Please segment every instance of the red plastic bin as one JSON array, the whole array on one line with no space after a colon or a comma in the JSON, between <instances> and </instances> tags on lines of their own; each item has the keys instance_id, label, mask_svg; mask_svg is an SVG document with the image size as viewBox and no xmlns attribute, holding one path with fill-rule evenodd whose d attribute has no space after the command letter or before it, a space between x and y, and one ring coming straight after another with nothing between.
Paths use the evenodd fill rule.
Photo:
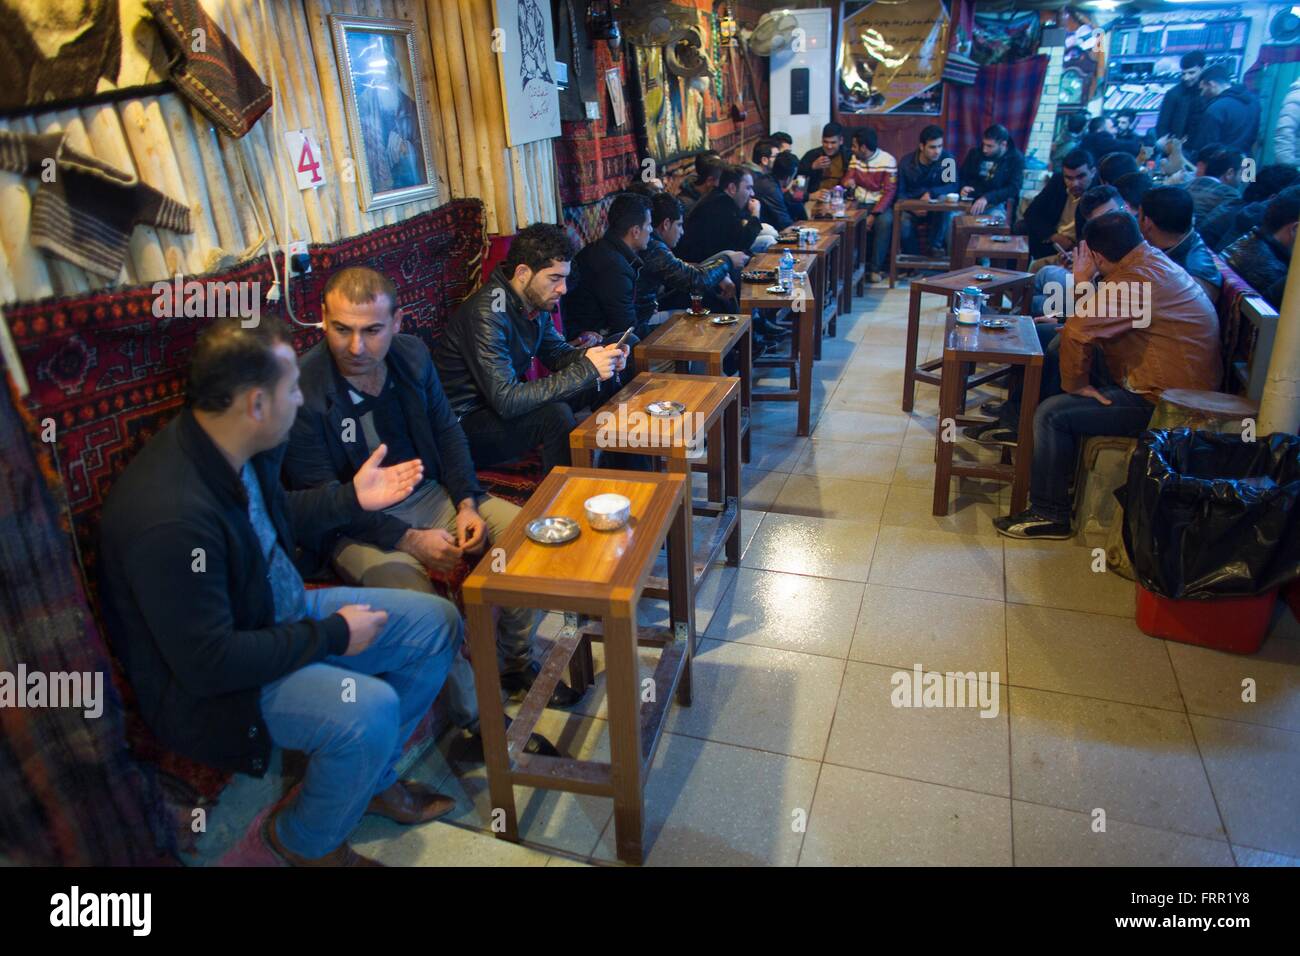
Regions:
<instances>
[{"instance_id":1,"label":"red plastic bin","mask_svg":"<svg viewBox=\"0 0 1300 956\"><path fill-rule=\"evenodd\" d=\"M1172 599L1157 595L1137 584L1136 625L1147 635L1239 654L1249 654L1257 651L1265 638L1278 596L1276 589L1255 597L1235 597L1206 600Z\"/></svg>"}]
</instances>

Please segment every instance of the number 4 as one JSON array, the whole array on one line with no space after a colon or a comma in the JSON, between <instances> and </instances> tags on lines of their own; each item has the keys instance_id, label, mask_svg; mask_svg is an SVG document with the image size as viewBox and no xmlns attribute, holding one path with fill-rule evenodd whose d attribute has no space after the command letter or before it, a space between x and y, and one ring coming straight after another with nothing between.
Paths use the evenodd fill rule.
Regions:
<instances>
[{"instance_id":1,"label":"number 4","mask_svg":"<svg viewBox=\"0 0 1300 956\"><path fill-rule=\"evenodd\" d=\"M310 141L304 136L302 140L302 149L298 161L297 172L310 172L312 176L312 184L319 182L323 179L318 172L320 164L312 152Z\"/></svg>"}]
</instances>

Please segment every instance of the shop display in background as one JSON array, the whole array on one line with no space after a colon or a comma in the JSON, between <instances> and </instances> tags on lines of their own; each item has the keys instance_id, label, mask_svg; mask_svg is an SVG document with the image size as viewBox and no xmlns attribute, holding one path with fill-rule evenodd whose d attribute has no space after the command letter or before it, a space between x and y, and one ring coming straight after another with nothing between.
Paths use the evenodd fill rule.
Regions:
<instances>
[{"instance_id":1,"label":"shop display in background","mask_svg":"<svg viewBox=\"0 0 1300 956\"><path fill-rule=\"evenodd\" d=\"M977 64L986 65L1015 62L1036 54L1040 45L1041 29L1039 14L1035 11L1008 14L976 12L974 16L971 57Z\"/></svg>"},{"instance_id":2,"label":"shop display in background","mask_svg":"<svg viewBox=\"0 0 1300 956\"><path fill-rule=\"evenodd\" d=\"M344 97L362 208L367 210L438 197L438 186L432 159L432 147L421 87L414 23L406 20L330 16Z\"/></svg>"},{"instance_id":3,"label":"shop display in background","mask_svg":"<svg viewBox=\"0 0 1300 956\"><path fill-rule=\"evenodd\" d=\"M866 114L887 113L937 115L943 111L942 79L948 44L949 16L940 0L919 0L903 4L844 2L839 33L837 100L840 113Z\"/></svg>"}]
</instances>

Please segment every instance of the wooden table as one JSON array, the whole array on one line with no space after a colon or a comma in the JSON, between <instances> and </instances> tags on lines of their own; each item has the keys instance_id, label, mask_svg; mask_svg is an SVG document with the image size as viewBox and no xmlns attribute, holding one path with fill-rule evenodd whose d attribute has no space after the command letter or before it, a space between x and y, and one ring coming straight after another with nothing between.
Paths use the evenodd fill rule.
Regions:
<instances>
[{"instance_id":1,"label":"wooden table","mask_svg":"<svg viewBox=\"0 0 1300 956\"><path fill-rule=\"evenodd\" d=\"M690 568L691 536L688 477L681 475L557 467L545 478L511 526L466 579L463 590L490 796L497 837L519 841L513 786L527 786L612 797L618 858L629 863L642 863L644 789L672 697L683 707L691 703L691 663L695 647L694 598ZM526 754L524 748L565 667L581 689L593 678L589 640L604 642L610 763ZM493 612L494 607L532 607L565 611L565 622L507 734L502 707ZM637 604L665 538L669 555L669 628L637 628ZM582 503L593 495L612 492L632 500L630 524L619 531L603 532L590 528ZM528 522L549 514L577 519L582 529L578 538L560 545L538 545L523 534ZM653 677L651 700L645 701L638 667L638 645L664 648ZM600 618L602 623L579 628L578 613Z\"/></svg>"},{"instance_id":2,"label":"wooden table","mask_svg":"<svg viewBox=\"0 0 1300 956\"><path fill-rule=\"evenodd\" d=\"M793 252L811 253L817 257L817 268L809 272L809 281L818 292L818 301L823 305L819 315L818 335L815 340L814 360L819 360L821 356L821 337L823 329L829 337L835 337L838 317L844 306L843 247L842 241L847 225L844 219L834 220L808 220L797 222L793 228L806 228L816 230L819 238L815 243L794 245L782 244L774 246L772 250L788 248ZM829 311L829 322L825 318Z\"/></svg>"},{"instance_id":3,"label":"wooden table","mask_svg":"<svg viewBox=\"0 0 1300 956\"><path fill-rule=\"evenodd\" d=\"M892 290L896 286L897 271L900 266L927 269L949 269L953 252L950 244L948 259L932 259L925 256L900 253L900 246L903 218L906 213L952 212L967 213L971 205L970 200L932 202L918 199L899 199L893 204L894 216L889 262L890 271L889 286ZM933 236L930 244L934 245Z\"/></svg>"},{"instance_id":4,"label":"wooden table","mask_svg":"<svg viewBox=\"0 0 1300 956\"><path fill-rule=\"evenodd\" d=\"M734 350L737 354L740 386L741 424L741 461L748 464L750 458L750 415L752 403L752 322L749 314L740 314L736 323L729 325L716 325L710 320L716 316L697 317L682 309L672 314L634 348L643 364L671 360L677 373L687 373L691 361L703 363L709 376L723 377L725 357Z\"/></svg>"},{"instance_id":5,"label":"wooden table","mask_svg":"<svg viewBox=\"0 0 1300 956\"><path fill-rule=\"evenodd\" d=\"M753 401L794 401L798 403L797 436L807 436L810 430L812 368L815 346L815 324L820 322L820 314L810 277L807 287L797 284L792 292L769 293L766 289L777 282L742 282L739 297L740 308L745 312L755 309L772 310L789 309L796 325L790 357L763 357L754 361L755 367L785 367L790 369L790 389L754 389ZM747 265L747 269L778 270L781 252L767 252L756 256ZM816 256L792 250L795 254L795 271L809 271L818 264Z\"/></svg>"},{"instance_id":6,"label":"wooden table","mask_svg":"<svg viewBox=\"0 0 1300 956\"><path fill-rule=\"evenodd\" d=\"M844 242L844 286L845 300L841 309L842 313L851 310L853 295L865 293L866 280L870 269L871 246L870 231L867 227L867 218L871 214L874 204L860 206L851 202L846 204L845 216L838 220L834 220L830 204L819 202L809 206L808 210L816 221L831 220L845 223Z\"/></svg>"},{"instance_id":7,"label":"wooden table","mask_svg":"<svg viewBox=\"0 0 1300 956\"><path fill-rule=\"evenodd\" d=\"M741 537L740 516L741 498L739 440L740 423L739 382L737 378L642 372L570 432L571 460L575 467L591 467L596 449L645 454L664 464L669 472L690 476L696 458L691 455L692 446L705 442L705 470L708 476L707 500L692 503L692 514L710 519L693 556L695 581L698 585L724 547L727 565L739 565ZM665 418L652 417L645 409L650 402L679 401L687 408L680 416ZM652 579L645 592L652 597L668 597L668 582Z\"/></svg>"},{"instance_id":8,"label":"wooden table","mask_svg":"<svg viewBox=\"0 0 1300 956\"><path fill-rule=\"evenodd\" d=\"M932 514L939 517L948 513L951 476L961 476L1012 482L1010 513L1017 514L1026 508L1033 453L1033 424L1040 388L1043 358L1041 346L1032 318L1026 315L998 316L1013 321L1011 329L996 331L979 326L958 325L951 310L946 322L936 444L936 466ZM1019 368L1023 378L1019 425L1019 440L1014 452L1014 464L953 464L953 441L945 441L946 422L951 418L953 426L986 422L961 415L969 369L975 365L990 363Z\"/></svg>"},{"instance_id":9,"label":"wooden table","mask_svg":"<svg viewBox=\"0 0 1300 956\"><path fill-rule=\"evenodd\" d=\"M910 281L907 338L906 343L902 410L909 413L913 408L915 383L919 381L935 385L940 385L940 378L936 371L942 363L941 358L917 365L921 296L926 293L944 295L951 306L954 293L970 285L976 285L991 296L1004 291L1014 293L1018 289L1020 293L1019 309L1028 313L1031 302L1034 276L1030 273L997 269L990 267L971 266L960 270L926 278L917 278ZM971 378L969 385L974 387L1005 373L1003 368ZM977 274L993 275L991 280L974 280Z\"/></svg>"},{"instance_id":10,"label":"wooden table","mask_svg":"<svg viewBox=\"0 0 1300 956\"><path fill-rule=\"evenodd\" d=\"M983 258L989 259L991 263L999 263L1018 270L1027 270L1030 262L1030 254L1027 236L1009 235L1004 229L997 233L983 234L971 236L968 240L964 258L972 264Z\"/></svg>"},{"instance_id":11,"label":"wooden table","mask_svg":"<svg viewBox=\"0 0 1300 956\"><path fill-rule=\"evenodd\" d=\"M1004 234L1008 232L1009 227L1004 217L995 219L987 212L978 215L972 214L957 215L953 222L951 256L951 268L954 270L963 268L972 263L967 251L967 243L972 236L983 234Z\"/></svg>"}]
</instances>

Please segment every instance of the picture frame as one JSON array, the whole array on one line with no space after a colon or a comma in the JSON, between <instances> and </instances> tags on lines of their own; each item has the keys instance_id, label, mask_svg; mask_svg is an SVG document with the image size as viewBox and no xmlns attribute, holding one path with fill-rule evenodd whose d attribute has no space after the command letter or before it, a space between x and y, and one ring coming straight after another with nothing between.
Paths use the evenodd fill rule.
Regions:
<instances>
[{"instance_id":1,"label":"picture frame","mask_svg":"<svg viewBox=\"0 0 1300 956\"><path fill-rule=\"evenodd\" d=\"M438 200L439 190L433 159L431 132L423 95L415 26L412 21L330 14L329 20L335 48L361 208L363 212L428 199Z\"/></svg>"},{"instance_id":2,"label":"picture frame","mask_svg":"<svg viewBox=\"0 0 1300 956\"><path fill-rule=\"evenodd\" d=\"M497 32L494 47L502 92L507 144L512 148L561 135L560 95L556 81L555 38L550 0L493 0L493 14Z\"/></svg>"}]
</instances>

